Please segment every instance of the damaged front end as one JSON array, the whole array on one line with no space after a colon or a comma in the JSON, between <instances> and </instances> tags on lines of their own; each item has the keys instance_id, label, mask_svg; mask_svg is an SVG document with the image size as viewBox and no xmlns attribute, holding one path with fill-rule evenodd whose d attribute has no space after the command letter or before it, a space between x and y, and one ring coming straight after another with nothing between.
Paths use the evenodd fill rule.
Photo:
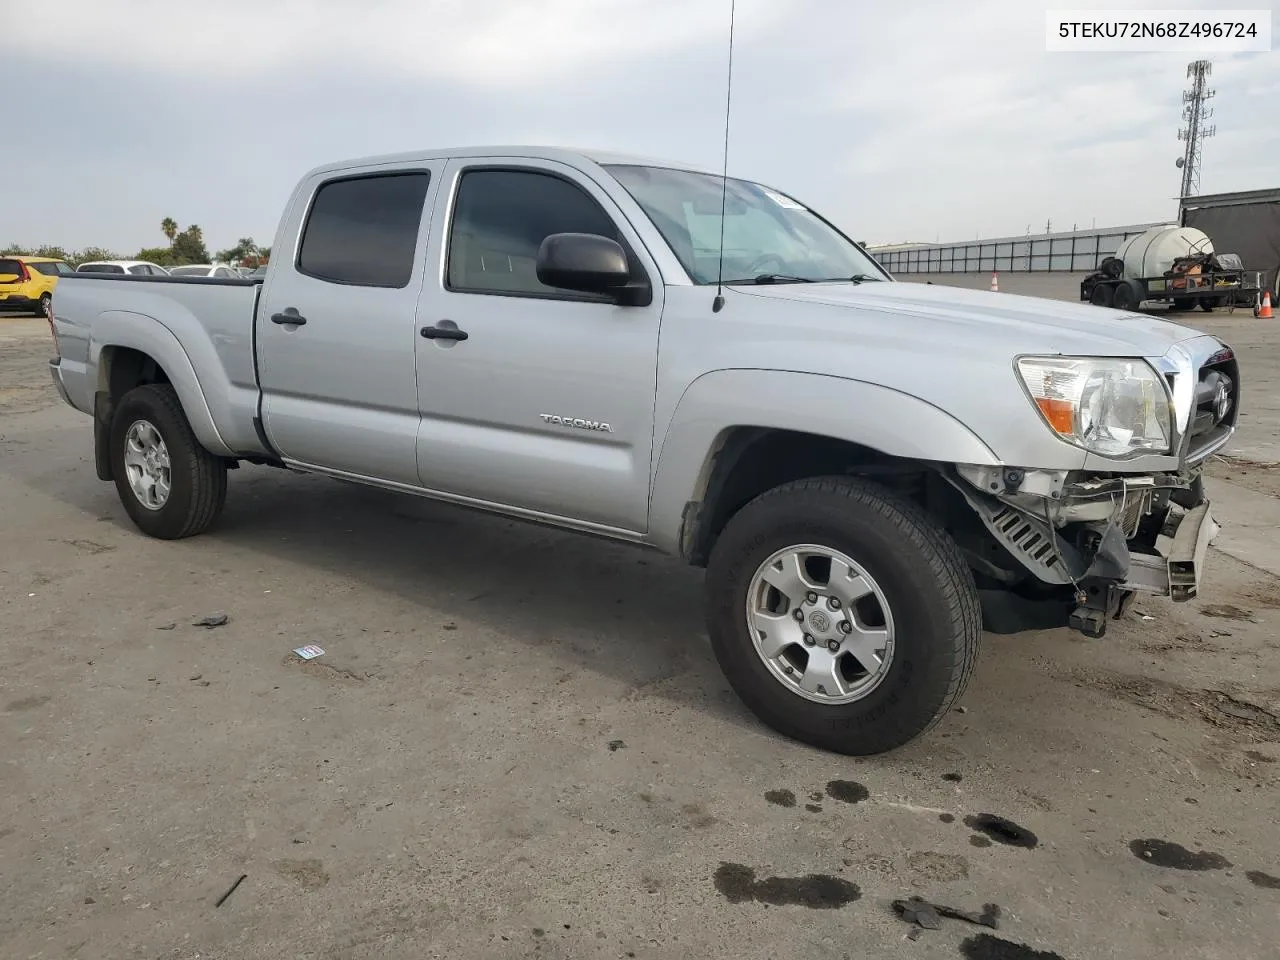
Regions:
<instances>
[{"instance_id":1,"label":"damaged front end","mask_svg":"<svg viewBox=\"0 0 1280 960\"><path fill-rule=\"evenodd\" d=\"M1217 532L1198 467L1177 473L1127 475L960 465L947 479L968 504L987 534L962 538L962 546L980 579L1028 604L1039 605L1031 626L1067 625L1091 637L1103 637L1109 620L1122 615L1137 594L1159 595L1180 603L1197 596L1208 546Z\"/></svg>"}]
</instances>

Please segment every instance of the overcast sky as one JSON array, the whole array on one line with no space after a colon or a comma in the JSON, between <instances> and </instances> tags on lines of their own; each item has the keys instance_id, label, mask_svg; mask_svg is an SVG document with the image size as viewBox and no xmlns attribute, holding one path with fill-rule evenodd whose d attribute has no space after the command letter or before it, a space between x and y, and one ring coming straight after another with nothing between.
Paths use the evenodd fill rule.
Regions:
<instances>
[{"instance_id":1,"label":"overcast sky","mask_svg":"<svg viewBox=\"0 0 1280 960\"><path fill-rule=\"evenodd\" d=\"M230 246L242 235L270 244L287 192L306 169L332 160L432 146L517 143L580 145L682 159L719 169L723 137L728 0L223 0L215 4L144 0L62 0L5 23L0 49L9 115L0 149L6 192L0 211L0 244L103 245L122 253L165 242L158 223L166 216L201 226L211 250ZM865 242L932 241L1040 232L1051 218L1054 230L1153 221L1174 216L1179 185L1177 128L1189 54L1066 54L1045 52L1045 5L1023 0L738 0L729 170L791 192ZM1204 148L1202 193L1280 186L1280 53L1213 55L1217 135ZM1274 0L1160 0L1160 9L1274 8ZM1139 5L1079 1L1051 5L1104 9Z\"/></svg>"}]
</instances>

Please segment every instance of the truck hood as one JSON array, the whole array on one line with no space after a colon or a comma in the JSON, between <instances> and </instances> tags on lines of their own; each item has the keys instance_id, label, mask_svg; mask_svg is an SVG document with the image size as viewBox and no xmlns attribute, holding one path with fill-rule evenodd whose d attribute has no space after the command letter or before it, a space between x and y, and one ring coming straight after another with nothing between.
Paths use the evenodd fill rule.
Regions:
<instances>
[{"instance_id":1,"label":"truck hood","mask_svg":"<svg viewBox=\"0 0 1280 960\"><path fill-rule=\"evenodd\" d=\"M1107 356L1163 356L1177 342L1200 336L1202 332L1150 316L1078 303L940 285L894 282L783 284L732 288L751 297L813 305L819 309L794 311L788 318L788 325L820 338L842 339L842 334L869 332L864 324L873 325L881 338L895 329L894 318L910 318L902 332L910 331L911 338L939 349L953 343L961 353L976 352L1013 356L1029 353Z\"/></svg>"}]
</instances>

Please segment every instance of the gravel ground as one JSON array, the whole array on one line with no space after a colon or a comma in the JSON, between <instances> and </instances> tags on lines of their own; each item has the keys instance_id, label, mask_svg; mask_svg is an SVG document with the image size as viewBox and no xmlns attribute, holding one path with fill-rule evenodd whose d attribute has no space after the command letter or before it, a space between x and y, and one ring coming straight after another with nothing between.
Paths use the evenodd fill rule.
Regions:
<instances>
[{"instance_id":1,"label":"gravel ground","mask_svg":"<svg viewBox=\"0 0 1280 960\"><path fill-rule=\"evenodd\" d=\"M701 627L699 574L655 555L331 481L254 467L232 473L228 509L218 530L187 542L151 542L131 528L111 486L95 480L88 419L61 404L48 382L45 323L0 317L0 955L16 958L688 958L1264 958L1280 943L1280 639L1280 568L1267 532L1246 550L1228 535L1275 506L1278 424L1276 327L1242 315L1194 318L1244 352L1249 416L1234 454L1214 467L1226 547L1215 549L1201 601L1148 604L1098 642L1060 631L990 637L964 703L930 736L890 756L857 762L779 740L744 711L719 675ZM890 905L913 894L970 911L1000 905L998 932L949 918L914 942ZM310 663L289 652L309 642L328 651ZM229 618L215 629L192 624L214 612Z\"/></svg>"}]
</instances>

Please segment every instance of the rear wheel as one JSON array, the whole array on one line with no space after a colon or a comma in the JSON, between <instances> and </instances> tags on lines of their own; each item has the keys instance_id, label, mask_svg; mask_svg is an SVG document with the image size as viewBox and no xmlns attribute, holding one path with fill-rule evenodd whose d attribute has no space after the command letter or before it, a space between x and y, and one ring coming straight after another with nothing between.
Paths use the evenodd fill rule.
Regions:
<instances>
[{"instance_id":1,"label":"rear wheel","mask_svg":"<svg viewBox=\"0 0 1280 960\"><path fill-rule=\"evenodd\" d=\"M758 718L784 735L827 750L854 755L881 754L911 741L936 725L964 691L975 665L982 632L978 596L969 567L948 535L913 504L865 481L842 477L797 481L765 493L734 514L713 548L707 570L707 623L715 655L731 686Z\"/></svg>"},{"instance_id":2,"label":"rear wheel","mask_svg":"<svg viewBox=\"0 0 1280 960\"><path fill-rule=\"evenodd\" d=\"M1099 283L1093 287L1090 296L1090 304L1103 307L1111 307L1113 302L1113 289L1111 285L1103 283Z\"/></svg>"},{"instance_id":3,"label":"rear wheel","mask_svg":"<svg viewBox=\"0 0 1280 960\"><path fill-rule=\"evenodd\" d=\"M195 437L171 385L153 384L137 387L126 394L119 403L112 422L111 435L112 468L120 500L136 526L146 534L161 539L179 539L199 534L211 526L219 517L226 497L226 467L224 461L208 452Z\"/></svg>"},{"instance_id":4,"label":"rear wheel","mask_svg":"<svg viewBox=\"0 0 1280 960\"><path fill-rule=\"evenodd\" d=\"M42 317L51 317L51 304L52 298L50 293L45 292L40 296L36 315Z\"/></svg>"}]
</instances>

